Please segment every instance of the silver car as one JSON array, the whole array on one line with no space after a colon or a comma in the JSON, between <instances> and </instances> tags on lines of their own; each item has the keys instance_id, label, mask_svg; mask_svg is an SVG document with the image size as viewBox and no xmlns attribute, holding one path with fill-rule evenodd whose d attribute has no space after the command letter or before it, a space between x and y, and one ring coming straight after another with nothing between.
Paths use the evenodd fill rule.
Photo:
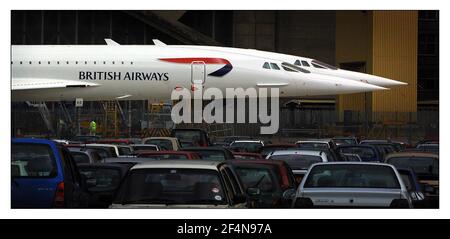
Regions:
<instances>
[{"instance_id":1,"label":"silver car","mask_svg":"<svg viewBox=\"0 0 450 239\"><path fill-rule=\"evenodd\" d=\"M302 181L296 193L292 206L296 208L323 207L346 207L375 208L383 207L390 208L412 208L412 202L410 197L400 175L392 165L381 163L353 162L333 162L331 163L318 163L311 166Z\"/></svg>"}]
</instances>

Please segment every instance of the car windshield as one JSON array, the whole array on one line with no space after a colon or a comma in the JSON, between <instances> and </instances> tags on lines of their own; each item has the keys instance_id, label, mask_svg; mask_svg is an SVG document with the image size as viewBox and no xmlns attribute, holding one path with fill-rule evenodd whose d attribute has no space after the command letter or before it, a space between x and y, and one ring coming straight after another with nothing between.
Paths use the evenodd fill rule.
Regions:
<instances>
[{"instance_id":1,"label":"car windshield","mask_svg":"<svg viewBox=\"0 0 450 239\"><path fill-rule=\"evenodd\" d=\"M127 185L124 200L124 204L206 204L210 205L226 204L225 194L217 171L205 169L141 169L133 170L127 181Z\"/></svg>"},{"instance_id":2,"label":"car windshield","mask_svg":"<svg viewBox=\"0 0 450 239\"><path fill-rule=\"evenodd\" d=\"M224 152L220 151L210 150L206 150L202 151L195 151L196 153L200 155L201 159L208 160L221 161L225 160L225 156Z\"/></svg>"},{"instance_id":3,"label":"car windshield","mask_svg":"<svg viewBox=\"0 0 450 239\"><path fill-rule=\"evenodd\" d=\"M362 161L373 161L376 156L376 155L375 151L371 148L367 147L342 147L344 148L339 148L339 153L344 154L358 154Z\"/></svg>"},{"instance_id":4,"label":"car windshield","mask_svg":"<svg viewBox=\"0 0 450 239\"><path fill-rule=\"evenodd\" d=\"M307 149L329 149L329 145L327 143L313 142L300 142L296 144L298 148Z\"/></svg>"},{"instance_id":5,"label":"car windshield","mask_svg":"<svg viewBox=\"0 0 450 239\"><path fill-rule=\"evenodd\" d=\"M96 190L94 189L108 188L117 189L121 181L121 175L119 170L117 169L106 169L94 168L90 167L88 168L80 167L79 169L80 173L86 176L86 181L88 188L92 191Z\"/></svg>"},{"instance_id":6,"label":"car windshield","mask_svg":"<svg viewBox=\"0 0 450 239\"><path fill-rule=\"evenodd\" d=\"M342 188L340 187L353 188L392 188L399 189L400 185L397 177L393 169L387 166L369 165L331 164L333 165L317 165L313 167L308 175L304 185L305 188L330 187L335 187Z\"/></svg>"},{"instance_id":7,"label":"car windshield","mask_svg":"<svg viewBox=\"0 0 450 239\"><path fill-rule=\"evenodd\" d=\"M304 169L308 169L312 164L322 162L322 158L319 156L308 155L292 154L288 154L286 155L273 155L268 159L275 160L280 160L284 161L294 170Z\"/></svg>"},{"instance_id":8,"label":"car windshield","mask_svg":"<svg viewBox=\"0 0 450 239\"><path fill-rule=\"evenodd\" d=\"M263 193L272 192L276 191L277 188L270 171L268 168L256 168L241 166L237 166L236 171L239 177L242 181L246 189L251 188L259 188Z\"/></svg>"},{"instance_id":9,"label":"car windshield","mask_svg":"<svg viewBox=\"0 0 450 239\"><path fill-rule=\"evenodd\" d=\"M438 160L430 157L396 157L390 158L387 162L399 168L412 168L419 178L430 178L430 179L439 177L439 165Z\"/></svg>"},{"instance_id":10,"label":"car windshield","mask_svg":"<svg viewBox=\"0 0 450 239\"><path fill-rule=\"evenodd\" d=\"M145 142L147 144L151 144L158 145L161 149L166 150L173 150L172 142L170 140L162 139L150 139Z\"/></svg>"},{"instance_id":11,"label":"car windshield","mask_svg":"<svg viewBox=\"0 0 450 239\"><path fill-rule=\"evenodd\" d=\"M56 164L55 159L50 146L42 144L22 143L13 143L11 150L11 177L55 177L57 173Z\"/></svg>"},{"instance_id":12,"label":"car windshield","mask_svg":"<svg viewBox=\"0 0 450 239\"><path fill-rule=\"evenodd\" d=\"M70 152L76 164L85 163L90 163L89 156L87 154L79 152Z\"/></svg>"}]
</instances>

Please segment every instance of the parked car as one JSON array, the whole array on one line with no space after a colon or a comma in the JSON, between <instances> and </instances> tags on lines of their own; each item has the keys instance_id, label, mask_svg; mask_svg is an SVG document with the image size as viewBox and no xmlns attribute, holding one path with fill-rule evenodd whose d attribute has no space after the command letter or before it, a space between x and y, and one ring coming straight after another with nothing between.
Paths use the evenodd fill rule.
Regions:
<instances>
[{"instance_id":1,"label":"parked car","mask_svg":"<svg viewBox=\"0 0 450 239\"><path fill-rule=\"evenodd\" d=\"M72 141L77 141L82 143L93 142L97 140L100 140L100 137L99 136L85 135L76 135L78 136L74 136L71 140Z\"/></svg>"},{"instance_id":2,"label":"parked car","mask_svg":"<svg viewBox=\"0 0 450 239\"><path fill-rule=\"evenodd\" d=\"M131 166L132 165L120 164L105 164L102 163L98 164L79 164L78 169L84 177L87 186L87 190L89 194L88 208L108 208L112 203L114 196L122 181L122 180L127 173Z\"/></svg>"},{"instance_id":3,"label":"parked car","mask_svg":"<svg viewBox=\"0 0 450 239\"><path fill-rule=\"evenodd\" d=\"M359 144L364 145L370 145L375 146L380 153L382 158L384 159L386 155L396 152L400 151L397 144L396 146L395 144L382 140L364 140Z\"/></svg>"},{"instance_id":4,"label":"parked car","mask_svg":"<svg viewBox=\"0 0 450 239\"><path fill-rule=\"evenodd\" d=\"M244 185L246 190L253 188L259 189L259 193L249 195L248 198L249 207L256 208L289 208L292 202L290 198L285 198L285 195L295 193L296 186L291 175L287 176L288 172L292 174L289 170L284 170L284 175L279 173L281 168L279 162L275 161L265 160L263 162L253 161L232 160L228 163L233 166L237 174ZM288 177L292 180L288 180L287 184L284 177Z\"/></svg>"},{"instance_id":5,"label":"parked car","mask_svg":"<svg viewBox=\"0 0 450 239\"><path fill-rule=\"evenodd\" d=\"M310 149L325 150L330 149L328 150L333 150L337 147L336 146L331 139L316 139L318 140L313 139L303 140L298 141L295 143L297 147L297 148L304 149Z\"/></svg>"},{"instance_id":6,"label":"parked car","mask_svg":"<svg viewBox=\"0 0 450 239\"><path fill-rule=\"evenodd\" d=\"M13 138L11 148L11 208L72 208L87 207L88 196L86 187L82 178L78 171L77 166L70 153L65 147L51 140L23 138Z\"/></svg>"},{"instance_id":7,"label":"parked car","mask_svg":"<svg viewBox=\"0 0 450 239\"><path fill-rule=\"evenodd\" d=\"M266 159L273 160L281 160L287 163L291 169L297 182L300 182L311 165L315 163L324 162L329 162L328 158L325 152L318 150L302 150L296 149L298 150L281 150L275 151L268 155Z\"/></svg>"},{"instance_id":8,"label":"parked car","mask_svg":"<svg viewBox=\"0 0 450 239\"><path fill-rule=\"evenodd\" d=\"M102 159L99 153L96 151L92 149L71 148L70 148L68 148L70 153L76 164L85 163L97 163L102 161Z\"/></svg>"},{"instance_id":9,"label":"parked car","mask_svg":"<svg viewBox=\"0 0 450 239\"><path fill-rule=\"evenodd\" d=\"M207 132L201 129L196 129L190 128L184 129L180 129L176 128L178 129L172 129L170 136L173 137L177 138L181 141L184 141L193 142L194 146L197 147L207 147L211 145Z\"/></svg>"},{"instance_id":10,"label":"parked car","mask_svg":"<svg viewBox=\"0 0 450 239\"><path fill-rule=\"evenodd\" d=\"M247 202L244 188L233 169L226 164L226 161L208 161L200 160L192 161L163 160L139 164L132 167L123 182L111 207L112 208L244 208ZM257 188L250 191L257 193Z\"/></svg>"},{"instance_id":11,"label":"parked car","mask_svg":"<svg viewBox=\"0 0 450 239\"><path fill-rule=\"evenodd\" d=\"M434 144L428 143L426 144L421 144L417 145L417 147L416 148L421 151L426 152L432 153L439 154L439 144Z\"/></svg>"},{"instance_id":12,"label":"parked car","mask_svg":"<svg viewBox=\"0 0 450 239\"><path fill-rule=\"evenodd\" d=\"M176 151L181 149L181 147L180 143L178 139L174 137L148 137L150 138L145 138L142 140L142 144L152 144L156 145L162 150L172 150Z\"/></svg>"},{"instance_id":13,"label":"parked car","mask_svg":"<svg viewBox=\"0 0 450 239\"><path fill-rule=\"evenodd\" d=\"M132 149L134 155L137 151L143 151L141 150L150 151L159 151L161 150L159 146L155 144L131 144L130 146Z\"/></svg>"},{"instance_id":14,"label":"parked car","mask_svg":"<svg viewBox=\"0 0 450 239\"><path fill-rule=\"evenodd\" d=\"M391 165L382 163L352 162L333 162L329 163L319 163L312 165L306 174L296 193L293 208L328 207L336 208L344 207L352 207L367 208L369 207L412 208L412 202L408 191L395 167Z\"/></svg>"},{"instance_id":15,"label":"parked car","mask_svg":"<svg viewBox=\"0 0 450 239\"><path fill-rule=\"evenodd\" d=\"M184 151L139 151L137 155L138 159L139 157L150 158L154 158L160 160L194 160L201 159L200 155L194 152Z\"/></svg>"},{"instance_id":16,"label":"parked car","mask_svg":"<svg viewBox=\"0 0 450 239\"><path fill-rule=\"evenodd\" d=\"M99 144L95 143L93 144L87 144L86 143L85 148L89 148L94 149L103 148L110 149L111 152L113 152L112 155L121 156L131 155L132 153L132 148L129 146L122 145L106 144Z\"/></svg>"},{"instance_id":17,"label":"parked car","mask_svg":"<svg viewBox=\"0 0 450 239\"><path fill-rule=\"evenodd\" d=\"M96 151L100 156L102 158L117 157L117 155L115 149L110 147L105 147L107 148L101 147L92 147L88 148L84 145L86 144L67 144L69 145L65 145L65 147L72 151L73 150L81 151L89 149Z\"/></svg>"},{"instance_id":18,"label":"parked car","mask_svg":"<svg viewBox=\"0 0 450 239\"><path fill-rule=\"evenodd\" d=\"M244 152L249 152L258 153L264 145L264 143L260 140L236 140L238 141L234 141L230 144L229 148L231 151Z\"/></svg>"},{"instance_id":19,"label":"parked car","mask_svg":"<svg viewBox=\"0 0 450 239\"><path fill-rule=\"evenodd\" d=\"M114 158L106 158L102 160L102 163L107 164L121 164L130 166L130 167L140 163L143 163L151 161L159 160L160 159L150 157L146 158L147 157L139 157L141 158L133 157L116 157Z\"/></svg>"},{"instance_id":20,"label":"parked car","mask_svg":"<svg viewBox=\"0 0 450 239\"><path fill-rule=\"evenodd\" d=\"M346 137L342 136L340 137L335 137L331 139L333 143L337 146L351 144L349 145L358 144L358 139L355 137L350 136Z\"/></svg>"},{"instance_id":21,"label":"parked car","mask_svg":"<svg viewBox=\"0 0 450 239\"><path fill-rule=\"evenodd\" d=\"M290 149L294 149L298 147L294 144L265 144L261 149L259 153L261 154L263 158L266 158L267 155L272 152L278 150Z\"/></svg>"},{"instance_id":22,"label":"parked car","mask_svg":"<svg viewBox=\"0 0 450 239\"><path fill-rule=\"evenodd\" d=\"M264 158L261 154L257 153L239 152L233 152L234 157L235 159L244 160L263 160Z\"/></svg>"},{"instance_id":23,"label":"parked car","mask_svg":"<svg viewBox=\"0 0 450 239\"><path fill-rule=\"evenodd\" d=\"M190 148L183 148L183 152L184 151L194 152L200 155L201 159L208 160L212 160L217 161L234 159L234 156L232 152L227 149L219 147L192 147Z\"/></svg>"},{"instance_id":24,"label":"parked car","mask_svg":"<svg viewBox=\"0 0 450 239\"><path fill-rule=\"evenodd\" d=\"M122 145L128 145L133 144L133 141L128 139L98 139L91 142L92 141L85 142L88 143L105 144Z\"/></svg>"},{"instance_id":25,"label":"parked car","mask_svg":"<svg viewBox=\"0 0 450 239\"><path fill-rule=\"evenodd\" d=\"M382 156L376 147L371 145L363 145L359 144L357 145L341 145L336 148L336 152L339 154L355 154L359 155L359 156L363 162L382 162L383 160Z\"/></svg>"},{"instance_id":26,"label":"parked car","mask_svg":"<svg viewBox=\"0 0 450 239\"><path fill-rule=\"evenodd\" d=\"M391 154L386 157L385 163L391 164L398 168L409 168L413 169L424 189L425 196L430 203L428 204L438 204L439 196L439 156L435 154L430 153L416 152L401 152L399 153Z\"/></svg>"}]
</instances>

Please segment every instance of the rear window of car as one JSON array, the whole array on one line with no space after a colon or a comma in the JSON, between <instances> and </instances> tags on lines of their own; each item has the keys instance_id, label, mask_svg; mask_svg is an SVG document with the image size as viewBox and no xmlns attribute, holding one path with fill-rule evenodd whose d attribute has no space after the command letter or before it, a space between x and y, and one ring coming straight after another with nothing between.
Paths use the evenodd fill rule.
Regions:
<instances>
[{"instance_id":1,"label":"rear window of car","mask_svg":"<svg viewBox=\"0 0 450 239\"><path fill-rule=\"evenodd\" d=\"M188 160L188 158L186 155L182 154L141 154L137 156L139 157L148 158L159 160Z\"/></svg>"},{"instance_id":2,"label":"rear window of car","mask_svg":"<svg viewBox=\"0 0 450 239\"><path fill-rule=\"evenodd\" d=\"M342 147L344 148L339 148L339 153L344 154L355 154L359 155L362 161L368 161L372 160L376 157L376 153L372 148L366 147Z\"/></svg>"},{"instance_id":3,"label":"rear window of car","mask_svg":"<svg viewBox=\"0 0 450 239\"><path fill-rule=\"evenodd\" d=\"M334 187L339 188L345 187L346 188L390 188L399 189L400 185L397 177L393 169L387 166L371 165L354 165L345 164L341 165L317 165L312 168L305 182L304 187L309 188Z\"/></svg>"},{"instance_id":4,"label":"rear window of car","mask_svg":"<svg viewBox=\"0 0 450 239\"><path fill-rule=\"evenodd\" d=\"M11 170L12 177L26 177L49 178L57 176L57 169L55 160L53 152L49 145L42 144L22 143L12 143L11 160Z\"/></svg>"},{"instance_id":5,"label":"rear window of car","mask_svg":"<svg viewBox=\"0 0 450 239\"><path fill-rule=\"evenodd\" d=\"M265 168L255 168L242 166L238 166L235 168L239 177L243 183L245 187L245 189L250 188L259 188L263 192L274 192L277 188L276 183L272 177L269 169Z\"/></svg>"},{"instance_id":6,"label":"rear window of car","mask_svg":"<svg viewBox=\"0 0 450 239\"><path fill-rule=\"evenodd\" d=\"M217 171L204 169L163 169L137 169L132 171L126 183L124 199L123 204L139 204L143 203L148 204L201 204L214 205L227 203L226 194L222 185L220 177Z\"/></svg>"},{"instance_id":7,"label":"rear window of car","mask_svg":"<svg viewBox=\"0 0 450 239\"><path fill-rule=\"evenodd\" d=\"M99 189L104 188L118 188L119 184L120 184L121 178L120 170L116 169L110 169L86 168L80 167L82 168L79 168L80 173L86 176L86 181L88 186L91 190L97 188Z\"/></svg>"},{"instance_id":8,"label":"rear window of car","mask_svg":"<svg viewBox=\"0 0 450 239\"><path fill-rule=\"evenodd\" d=\"M76 164L85 163L90 163L89 156L87 154L78 152L70 152L70 153Z\"/></svg>"},{"instance_id":9,"label":"rear window of car","mask_svg":"<svg viewBox=\"0 0 450 239\"><path fill-rule=\"evenodd\" d=\"M144 142L147 144L153 144L158 145L161 149L166 150L173 150L172 142L170 140L160 139L150 139Z\"/></svg>"},{"instance_id":10,"label":"rear window of car","mask_svg":"<svg viewBox=\"0 0 450 239\"><path fill-rule=\"evenodd\" d=\"M153 146L133 146L133 150L135 151L144 150L157 151L157 147Z\"/></svg>"},{"instance_id":11,"label":"rear window of car","mask_svg":"<svg viewBox=\"0 0 450 239\"><path fill-rule=\"evenodd\" d=\"M204 132L203 132L199 130L173 130L172 132L172 136L178 138L180 142L181 141L188 141L193 143L193 145L197 146L205 144L207 140L205 135Z\"/></svg>"},{"instance_id":12,"label":"rear window of car","mask_svg":"<svg viewBox=\"0 0 450 239\"><path fill-rule=\"evenodd\" d=\"M284 161L289 165L291 169L296 170L303 169L308 169L312 164L316 163L323 162L322 158L320 156L308 155L292 154L288 154L290 155L273 155L268 159L275 160L280 160Z\"/></svg>"},{"instance_id":13,"label":"rear window of car","mask_svg":"<svg viewBox=\"0 0 450 239\"><path fill-rule=\"evenodd\" d=\"M435 158L423 157L394 157L387 160L387 163L391 164L398 168L412 168L417 175L418 173L418 176L428 175L438 177L439 175L439 167L438 160L434 159Z\"/></svg>"},{"instance_id":14,"label":"rear window of car","mask_svg":"<svg viewBox=\"0 0 450 239\"><path fill-rule=\"evenodd\" d=\"M118 150L120 155L131 155L131 149L127 147L120 147L119 145Z\"/></svg>"},{"instance_id":15,"label":"rear window of car","mask_svg":"<svg viewBox=\"0 0 450 239\"><path fill-rule=\"evenodd\" d=\"M327 143L323 143L307 142L301 142L296 144L298 148L319 149L329 149L329 145Z\"/></svg>"},{"instance_id":16,"label":"rear window of car","mask_svg":"<svg viewBox=\"0 0 450 239\"><path fill-rule=\"evenodd\" d=\"M196 153L200 155L201 159L217 161L222 161L226 159L225 156L224 152L220 151L209 150L206 150L202 151L195 151Z\"/></svg>"}]
</instances>

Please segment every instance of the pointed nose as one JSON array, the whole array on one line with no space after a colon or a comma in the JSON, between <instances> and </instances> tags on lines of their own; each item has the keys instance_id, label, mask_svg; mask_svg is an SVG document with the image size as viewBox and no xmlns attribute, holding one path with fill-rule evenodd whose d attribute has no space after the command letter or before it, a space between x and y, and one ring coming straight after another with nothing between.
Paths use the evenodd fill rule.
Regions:
<instances>
[{"instance_id":1,"label":"pointed nose","mask_svg":"<svg viewBox=\"0 0 450 239\"><path fill-rule=\"evenodd\" d=\"M369 84L368 83L353 81L347 79L341 78L340 77L338 81L337 79L335 85L337 90L341 92L339 94L355 93L368 92L382 90L386 90L387 88L381 86Z\"/></svg>"},{"instance_id":2,"label":"pointed nose","mask_svg":"<svg viewBox=\"0 0 450 239\"><path fill-rule=\"evenodd\" d=\"M366 76L363 78L367 78L366 82L370 84L387 87L398 86L404 86L409 84L407 83L390 79L378 76L371 75L365 74Z\"/></svg>"}]
</instances>

